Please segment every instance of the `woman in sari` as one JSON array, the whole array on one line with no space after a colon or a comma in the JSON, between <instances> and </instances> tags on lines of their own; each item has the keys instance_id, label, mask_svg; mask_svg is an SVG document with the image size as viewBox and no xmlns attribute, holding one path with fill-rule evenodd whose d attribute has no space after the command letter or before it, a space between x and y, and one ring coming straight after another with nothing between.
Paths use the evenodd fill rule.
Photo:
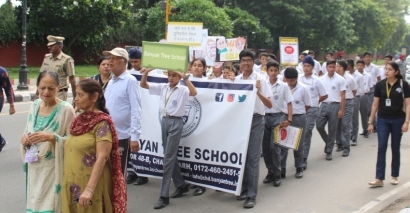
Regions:
<instances>
[{"instance_id":1,"label":"woman in sari","mask_svg":"<svg viewBox=\"0 0 410 213\"><path fill-rule=\"evenodd\" d=\"M27 123L21 142L22 143L21 150L25 164L24 168L26 173L26 212L35 213L41 212L54 213L61 213L60 195L62 179L63 153L64 142L69 134L69 128L75 116L73 107L68 103L57 98L59 80L57 74L51 71L44 71L38 76L37 83L37 88L40 99L35 100L31 106L29 111Z\"/></svg>"},{"instance_id":2,"label":"woman in sari","mask_svg":"<svg viewBox=\"0 0 410 213\"><path fill-rule=\"evenodd\" d=\"M77 85L75 103L77 108L83 111L74 120L70 129L70 135L64 146L64 175L62 187L62 213L83 213L87 212L92 213L126 213L126 187L124 178L122 174L119 150L118 138L112 121L105 106L105 100L101 86L98 82L91 79L84 79Z\"/></svg>"}]
</instances>

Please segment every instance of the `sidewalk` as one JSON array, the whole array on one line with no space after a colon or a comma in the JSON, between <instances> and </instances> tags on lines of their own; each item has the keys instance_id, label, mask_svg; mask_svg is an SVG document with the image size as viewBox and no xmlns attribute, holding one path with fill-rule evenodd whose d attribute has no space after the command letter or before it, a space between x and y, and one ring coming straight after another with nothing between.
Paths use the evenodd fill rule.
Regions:
<instances>
[{"instance_id":1,"label":"sidewalk","mask_svg":"<svg viewBox=\"0 0 410 213\"><path fill-rule=\"evenodd\" d=\"M28 81L29 89L27 90L21 91L17 90L18 81L20 81L17 79L10 79L14 90L15 98L15 102L24 102L31 101L34 96L35 96L37 87L36 86L36 80L38 79L27 79ZM71 98L72 96L72 92L71 88L69 88L68 93L68 98ZM76 77L76 82L78 82L83 78ZM7 100L5 97L5 101L7 102Z\"/></svg>"}]
</instances>

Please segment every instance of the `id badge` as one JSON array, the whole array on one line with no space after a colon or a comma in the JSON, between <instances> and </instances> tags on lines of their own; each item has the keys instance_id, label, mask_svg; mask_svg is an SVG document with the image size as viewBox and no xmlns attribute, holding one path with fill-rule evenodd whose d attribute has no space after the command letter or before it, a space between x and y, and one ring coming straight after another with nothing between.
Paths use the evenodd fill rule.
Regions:
<instances>
[{"instance_id":1,"label":"id badge","mask_svg":"<svg viewBox=\"0 0 410 213\"><path fill-rule=\"evenodd\" d=\"M28 163L37 162L38 160L38 150L36 145L31 145L26 151L25 158L25 162Z\"/></svg>"},{"instance_id":2,"label":"id badge","mask_svg":"<svg viewBox=\"0 0 410 213\"><path fill-rule=\"evenodd\" d=\"M391 99L386 99L386 106L389 107L391 106Z\"/></svg>"},{"instance_id":3,"label":"id badge","mask_svg":"<svg viewBox=\"0 0 410 213\"><path fill-rule=\"evenodd\" d=\"M166 117L166 109L164 108L162 108L161 113L162 117Z\"/></svg>"}]
</instances>

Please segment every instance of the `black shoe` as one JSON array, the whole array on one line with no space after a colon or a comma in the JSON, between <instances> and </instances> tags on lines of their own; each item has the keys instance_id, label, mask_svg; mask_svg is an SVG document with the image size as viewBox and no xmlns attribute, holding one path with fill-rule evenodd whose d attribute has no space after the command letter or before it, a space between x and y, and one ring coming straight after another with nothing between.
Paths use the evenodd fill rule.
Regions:
<instances>
[{"instance_id":1,"label":"black shoe","mask_svg":"<svg viewBox=\"0 0 410 213\"><path fill-rule=\"evenodd\" d=\"M143 185L147 183L148 182L148 178L146 177L138 177L138 178L134 184L135 185Z\"/></svg>"},{"instance_id":2,"label":"black shoe","mask_svg":"<svg viewBox=\"0 0 410 213\"><path fill-rule=\"evenodd\" d=\"M135 182L138 178L138 176L133 173L129 172L128 171L127 179L126 177L127 184L131 184Z\"/></svg>"},{"instance_id":3,"label":"black shoe","mask_svg":"<svg viewBox=\"0 0 410 213\"><path fill-rule=\"evenodd\" d=\"M369 134L364 134L364 136L363 134L364 138L369 138Z\"/></svg>"},{"instance_id":4,"label":"black shoe","mask_svg":"<svg viewBox=\"0 0 410 213\"><path fill-rule=\"evenodd\" d=\"M155 209L160 209L166 207L169 203L169 198L161 197L160 197L158 201L155 203L154 208Z\"/></svg>"},{"instance_id":5,"label":"black shoe","mask_svg":"<svg viewBox=\"0 0 410 213\"><path fill-rule=\"evenodd\" d=\"M203 194L206 190L206 188L205 187L197 186L193 194L193 196L198 196Z\"/></svg>"},{"instance_id":6,"label":"black shoe","mask_svg":"<svg viewBox=\"0 0 410 213\"><path fill-rule=\"evenodd\" d=\"M286 172L283 172L282 170L281 177L282 178L286 178Z\"/></svg>"},{"instance_id":7,"label":"black shoe","mask_svg":"<svg viewBox=\"0 0 410 213\"><path fill-rule=\"evenodd\" d=\"M295 178L299 179L303 177L303 168L297 168L297 171L295 175Z\"/></svg>"},{"instance_id":8,"label":"black shoe","mask_svg":"<svg viewBox=\"0 0 410 213\"><path fill-rule=\"evenodd\" d=\"M7 143L6 140L3 139L0 143L0 152L3 150Z\"/></svg>"},{"instance_id":9,"label":"black shoe","mask_svg":"<svg viewBox=\"0 0 410 213\"><path fill-rule=\"evenodd\" d=\"M357 145L357 141L353 140L351 143L351 146L356 146Z\"/></svg>"},{"instance_id":10,"label":"black shoe","mask_svg":"<svg viewBox=\"0 0 410 213\"><path fill-rule=\"evenodd\" d=\"M189 190L189 186L190 185L186 184L185 185L178 187L174 193L169 197L173 198L177 198L182 197L184 193L187 193L190 189Z\"/></svg>"},{"instance_id":11,"label":"black shoe","mask_svg":"<svg viewBox=\"0 0 410 213\"><path fill-rule=\"evenodd\" d=\"M345 157L349 156L349 150L344 150L342 156Z\"/></svg>"},{"instance_id":12,"label":"black shoe","mask_svg":"<svg viewBox=\"0 0 410 213\"><path fill-rule=\"evenodd\" d=\"M245 190L241 192L240 196L237 196L237 200L239 201L244 200L247 198L247 190Z\"/></svg>"},{"instance_id":13,"label":"black shoe","mask_svg":"<svg viewBox=\"0 0 410 213\"><path fill-rule=\"evenodd\" d=\"M273 182L273 174L270 173L269 172L263 181L264 184L268 184Z\"/></svg>"},{"instance_id":14,"label":"black shoe","mask_svg":"<svg viewBox=\"0 0 410 213\"><path fill-rule=\"evenodd\" d=\"M307 158L304 158L303 166L303 170L306 170L307 168Z\"/></svg>"},{"instance_id":15,"label":"black shoe","mask_svg":"<svg viewBox=\"0 0 410 213\"><path fill-rule=\"evenodd\" d=\"M332 161L332 154L327 153L326 156L326 160L330 161L331 159Z\"/></svg>"},{"instance_id":16,"label":"black shoe","mask_svg":"<svg viewBox=\"0 0 410 213\"><path fill-rule=\"evenodd\" d=\"M256 200L249 197L247 197L243 205L244 208L253 208L256 204Z\"/></svg>"},{"instance_id":17,"label":"black shoe","mask_svg":"<svg viewBox=\"0 0 410 213\"><path fill-rule=\"evenodd\" d=\"M190 189L194 189L198 187L197 185L192 184L191 186L190 184Z\"/></svg>"},{"instance_id":18,"label":"black shoe","mask_svg":"<svg viewBox=\"0 0 410 213\"><path fill-rule=\"evenodd\" d=\"M281 176L277 176L277 178L276 176L273 182L273 186L278 187L281 185Z\"/></svg>"},{"instance_id":19,"label":"black shoe","mask_svg":"<svg viewBox=\"0 0 410 213\"><path fill-rule=\"evenodd\" d=\"M261 157L263 157L263 152L261 152Z\"/></svg>"},{"instance_id":20,"label":"black shoe","mask_svg":"<svg viewBox=\"0 0 410 213\"><path fill-rule=\"evenodd\" d=\"M340 146L338 146L336 150L336 152L344 151L342 150L344 149Z\"/></svg>"}]
</instances>

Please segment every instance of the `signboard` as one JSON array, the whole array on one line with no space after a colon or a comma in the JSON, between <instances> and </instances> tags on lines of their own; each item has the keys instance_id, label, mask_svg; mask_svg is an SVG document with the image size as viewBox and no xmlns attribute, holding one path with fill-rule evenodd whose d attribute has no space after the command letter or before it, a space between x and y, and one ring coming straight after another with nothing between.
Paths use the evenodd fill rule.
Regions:
<instances>
[{"instance_id":1,"label":"signboard","mask_svg":"<svg viewBox=\"0 0 410 213\"><path fill-rule=\"evenodd\" d=\"M278 124L273 130L274 139L274 143L276 143L284 147L296 150L298 150L300 140L303 132L303 128L289 126L281 128Z\"/></svg>"},{"instance_id":2,"label":"signboard","mask_svg":"<svg viewBox=\"0 0 410 213\"><path fill-rule=\"evenodd\" d=\"M223 38L222 36L208 36L207 38L202 41L202 48L204 52L207 66L213 66L216 59L216 52L217 54L216 47L216 39Z\"/></svg>"},{"instance_id":3,"label":"signboard","mask_svg":"<svg viewBox=\"0 0 410 213\"><path fill-rule=\"evenodd\" d=\"M221 79L210 80L206 79L191 79L197 91L197 95L185 103L184 126L178 152L178 157L182 175L186 181L190 183L239 195L241 191L249 137L256 95L254 88L254 82L237 80L233 82L229 80ZM141 119L142 126L140 140L140 152L132 153L130 163L136 173L140 176L162 178L163 173L163 152L159 109L160 107L160 96L149 95L149 90L141 89L141 101L144 112ZM149 76L148 83L168 83L167 78ZM141 75L134 75L140 81Z\"/></svg>"},{"instance_id":4,"label":"signboard","mask_svg":"<svg viewBox=\"0 0 410 213\"><path fill-rule=\"evenodd\" d=\"M185 22L169 22L168 24L167 39L167 43L171 43L190 46L201 46L202 38L202 31L203 23Z\"/></svg>"},{"instance_id":5,"label":"signboard","mask_svg":"<svg viewBox=\"0 0 410 213\"><path fill-rule=\"evenodd\" d=\"M205 53L205 52L202 47L203 46L190 46L189 49L190 61L191 61L195 58L206 58ZM207 38L208 34L208 29L202 29L202 38L201 43Z\"/></svg>"},{"instance_id":6,"label":"signboard","mask_svg":"<svg viewBox=\"0 0 410 213\"><path fill-rule=\"evenodd\" d=\"M281 37L279 38L280 48L280 61L282 66L297 66L299 62L299 55L298 38L292 37Z\"/></svg>"},{"instance_id":7,"label":"signboard","mask_svg":"<svg viewBox=\"0 0 410 213\"><path fill-rule=\"evenodd\" d=\"M239 59L239 54L245 47L246 43L246 39L243 37L234 38L226 39L224 37L220 38L216 38L216 57L215 61L217 62L230 61L238 61Z\"/></svg>"},{"instance_id":8,"label":"signboard","mask_svg":"<svg viewBox=\"0 0 410 213\"><path fill-rule=\"evenodd\" d=\"M149 42L143 41L142 44L143 46L141 67L156 68L166 70L170 70L177 71L186 72L188 68L188 46L179 45L164 43L153 42Z\"/></svg>"}]
</instances>

